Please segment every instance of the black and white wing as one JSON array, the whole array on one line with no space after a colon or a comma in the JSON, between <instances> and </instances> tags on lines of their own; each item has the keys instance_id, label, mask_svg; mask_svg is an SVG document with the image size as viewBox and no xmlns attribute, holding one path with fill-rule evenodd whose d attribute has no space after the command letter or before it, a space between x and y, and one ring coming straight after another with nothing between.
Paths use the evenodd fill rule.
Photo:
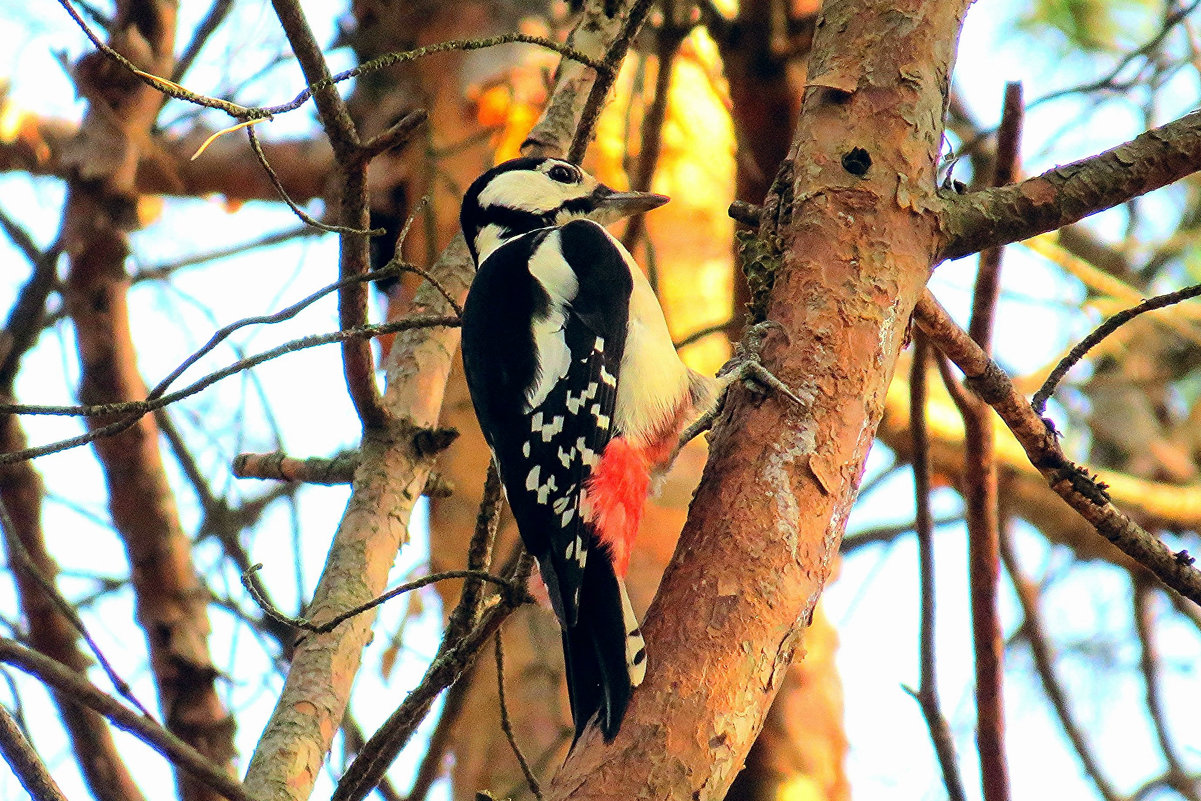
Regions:
<instances>
[{"instance_id":1,"label":"black and white wing","mask_svg":"<svg viewBox=\"0 0 1201 801\"><path fill-rule=\"evenodd\" d=\"M596 543L580 513L579 500L584 484L612 435L617 383L632 282L622 254L602 227L588 221L576 221L554 230L520 238L494 252L481 267L464 311L465 368L473 399L498 460L507 496L528 550L537 557L556 612L565 626L575 626L588 555ZM520 272L527 269L536 280L517 280Z\"/></svg>"}]
</instances>

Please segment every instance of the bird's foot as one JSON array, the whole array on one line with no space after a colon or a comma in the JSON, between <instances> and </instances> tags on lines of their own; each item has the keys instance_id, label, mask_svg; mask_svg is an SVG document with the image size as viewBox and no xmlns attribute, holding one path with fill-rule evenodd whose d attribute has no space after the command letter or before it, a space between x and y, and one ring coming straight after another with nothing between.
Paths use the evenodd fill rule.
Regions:
<instances>
[{"instance_id":1,"label":"bird's foot","mask_svg":"<svg viewBox=\"0 0 1201 801\"><path fill-rule=\"evenodd\" d=\"M766 395L770 391L777 391L801 407L808 405L785 384L762 364L762 350L767 332L773 329L782 329L781 325L774 321L768 320L749 327L745 333L741 342L736 344L733 357L718 371L717 376L722 384L722 395L724 396L734 381L741 381L746 388L759 395Z\"/></svg>"}]
</instances>

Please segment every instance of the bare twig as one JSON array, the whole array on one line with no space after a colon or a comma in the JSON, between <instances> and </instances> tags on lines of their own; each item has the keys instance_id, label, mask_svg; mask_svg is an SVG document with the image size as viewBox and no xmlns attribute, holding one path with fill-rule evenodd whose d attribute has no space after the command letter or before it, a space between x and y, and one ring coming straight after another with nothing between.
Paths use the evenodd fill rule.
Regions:
<instances>
[{"instance_id":1,"label":"bare twig","mask_svg":"<svg viewBox=\"0 0 1201 801\"><path fill-rule=\"evenodd\" d=\"M592 68L603 74L614 72L606 60L600 60L572 47L547 38L520 33L509 33L491 37L454 40L429 45L415 50L391 53L380 56L351 69L335 74L326 80L332 85L380 69L410 62L433 54L455 51L470 51L514 43L525 43L539 46L558 53L565 58ZM324 87L323 83L305 89L291 101L285 104L264 108L259 111L271 114L283 113L300 107L312 96L313 92Z\"/></svg>"},{"instance_id":2,"label":"bare twig","mask_svg":"<svg viewBox=\"0 0 1201 801\"><path fill-rule=\"evenodd\" d=\"M610 45L603 60L607 69L599 70L596 79L592 85L578 122L573 140L566 156L566 160L576 163L580 162L594 133L596 123L608 94L616 79L617 70L655 0L635 0L627 14L620 32Z\"/></svg>"},{"instance_id":3,"label":"bare twig","mask_svg":"<svg viewBox=\"0 0 1201 801\"><path fill-rule=\"evenodd\" d=\"M953 738L940 706L937 690L935 643L934 525L930 507L930 468L928 435L926 423L926 375L929 345L924 334L917 330L913 338L913 356L910 375L910 428L913 441L912 465L915 488L916 515L914 525L918 537L921 613L919 637L920 647L920 683L918 692L909 691L921 707L942 772L944 785L951 801L963 801L966 797L958 767Z\"/></svg>"},{"instance_id":4,"label":"bare twig","mask_svg":"<svg viewBox=\"0 0 1201 801\"><path fill-rule=\"evenodd\" d=\"M740 323L738 318L732 318L723 322L706 326L686 336L674 344L674 347L679 350L696 343L708 336L729 331Z\"/></svg>"},{"instance_id":5,"label":"bare twig","mask_svg":"<svg viewBox=\"0 0 1201 801\"><path fill-rule=\"evenodd\" d=\"M665 11L665 22L656 32L656 46L657 70L653 100L642 121L641 144L638 160L631 179L631 190L644 192L649 191L658 161L662 143L662 128L667 114L673 68L676 55L681 45L692 29L690 25L680 25L671 20L672 12L669 6ZM623 235L622 241L627 250L633 250L645 227L645 215L640 213L632 216Z\"/></svg>"},{"instance_id":6,"label":"bare twig","mask_svg":"<svg viewBox=\"0 0 1201 801\"><path fill-rule=\"evenodd\" d=\"M443 689L458 681L473 661L481 648L517 606L502 601L488 608L472 630L460 642L450 645L444 640L442 649L418 685L373 736L338 784L331 801L359 801L371 790L424 718L433 702ZM523 586L533 567L533 558L523 552L506 574L514 586Z\"/></svg>"},{"instance_id":7,"label":"bare twig","mask_svg":"<svg viewBox=\"0 0 1201 801\"><path fill-rule=\"evenodd\" d=\"M205 16L196 27L193 32L191 40L176 61L170 79L174 83L181 81L211 36L227 17L233 6L233 0L214 0Z\"/></svg>"},{"instance_id":8,"label":"bare twig","mask_svg":"<svg viewBox=\"0 0 1201 801\"><path fill-rule=\"evenodd\" d=\"M465 702L471 688L471 673L476 669L472 667L456 682L447 690L440 716L432 734L408 795L405 801L424 801L431 787L442 773L444 759L453 738L453 730L463 711Z\"/></svg>"},{"instance_id":9,"label":"bare twig","mask_svg":"<svg viewBox=\"0 0 1201 801\"><path fill-rule=\"evenodd\" d=\"M44 253L38 252L33 253L33 270L29 279L22 287L10 312L4 328L0 335L0 396L11 395L21 358L27 350L33 346L42 330L45 319L46 302L56 282L56 263L60 254L60 247L56 245ZM0 214L0 220L6 219Z\"/></svg>"},{"instance_id":10,"label":"bare twig","mask_svg":"<svg viewBox=\"0 0 1201 801\"><path fill-rule=\"evenodd\" d=\"M322 50L307 22L298 0L272 0L272 4L313 95L323 130L333 149L337 163L338 224L344 229L340 238L340 272L343 279L366 274L369 270L369 206L366 174L369 157L363 150L356 125L332 78ZM364 428L379 427L388 419L376 379L374 360L369 343L363 340L347 340L342 343L343 370L349 395ZM362 284L348 284L339 290L339 324L343 330L360 327L367 322L367 292ZM385 145L400 135L395 128L386 135Z\"/></svg>"},{"instance_id":11,"label":"bare twig","mask_svg":"<svg viewBox=\"0 0 1201 801\"><path fill-rule=\"evenodd\" d=\"M1023 575L1013 549L1012 538L1008 530L1001 530L1001 555L1012 582L1025 618L1022 629L1029 643L1036 671L1064 732L1081 762L1083 768L1105 801L1125 801L1110 783L1073 716L1070 704L1055 668L1055 655L1043 625L1038 586Z\"/></svg>"},{"instance_id":12,"label":"bare twig","mask_svg":"<svg viewBox=\"0 0 1201 801\"><path fill-rule=\"evenodd\" d=\"M499 629L494 633L495 649L495 663L497 675L497 688L501 727L519 764L523 774L530 789L538 801L543 801L543 794L539 783L531 768L529 763L517 742L509 716L506 702L504 686L504 660L501 633Z\"/></svg>"},{"instance_id":13,"label":"bare twig","mask_svg":"<svg viewBox=\"0 0 1201 801\"><path fill-rule=\"evenodd\" d=\"M386 54L349 70L325 78L317 85L304 89L291 101L279 105L266 107L250 107L193 92L174 82L144 71L102 41L75 10L69 0L58 0L59 4L64 8L96 48L107 57L130 72L145 84L170 97L197 105L224 111L232 117L241 120L266 118L298 109L306 103L318 90L376 70L409 62L437 53L483 49L511 43L525 43L540 46L604 73L612 72L609 65L569 46L541 37L520 33L511 33L490 37L447 41L408 51Z\"/></svg>"},{"instance_id":14,"label":"bare twig","mask_svg":"<svg viewBox=\"0 0 1201 801\"><path fill-rule=\"evenodd\" d=\"M1201 573L1193 565L1193 558L1184 551L1174 553L1158 539L1143 529L1114 507L1105 491L1083 469L1069 461L1062 452L1055 433L1016 390L1008 377L955 323L928 291L918 302L914 319L936 345L963 371L974 391L998 413L1022 446L1031 462L1047 480L1053 490L1062 497L1109 541L1152 572L1166 585L1201 606Z\"/></svg>"},{"instance_id":15,"label":"bare twig","mask_svg":"<svg viewBox=\"0 0 1201 801\"><path fill-rule=\"evenodd\" d=\"M469 571L487 571L490 566L503 503L502 487L499 473L494 462L490 460L485 481L474 533L470 542L467 557L467 567ZM478 616L483 587L479 580L468 579L463 586L458 604L449 617L444 637L447 641L454 642L466 635Z\"/></svg>"},{"instance_id":16,"label":"bare twig","mask_svg":"<svg viewBox=\"0 0 1201 801\"><path fill-rule=\"evenodd\" d=\"M1109 318L1077 344L1060 360L1031 400L1031 404L1035 412L1040 415L1045 411L1046 405L1059 383L1071 368L1077 364L1090 350L1123 325L1143 313L1169 306L1201 295L1201 284L1196 284L1168 293L1150 298Z\"/></svg>"},{"instance_id":17,"label":"bare twig","mask_svg":"<svg viewBox=\"0 0 1201 801\"><path fill-rule=\"evenodd\" d=\"M358 234L370 236L380 235L385 232L381 229L361 229L340 225L328 224L314 218L306 212L290 197L274 169L271 165L258 139L254 126L250 125L245 128L253 152L260 165L264 170L280 198L294 213L300 219L307 225L320 231L344 234Z\"/></svg>"},{"instance_id":18,"label":"bare twig","mask_svg":"<svg viewBox=\"0 0 1201 801\"><path fill-rule=\"evenodd\" d=\"M408 141L420 126L428 120L428 113L423 109L416 109L407 114L395 123L363 144L360 151L363 159L370 160L379 155L404 144Z\"/></svg>"},{"instance_id":19,"label":"bare twig","mask_svg":"<svg viewBox=\"0 0 1201 801\"><path fill-rule=\"evenodd\" d=\"M242 575L242 583L256 603L268 617L290 626L317 634L328 633L347 620L371 610L400 595L443 580L458 579L472 579L489 582L498 585L512 604L518 605L531 600L523 587L515 584L509 579L480 570L447 571L431 574L398 586L370 601L338 615L323 623L317 624L305 618L295 618L287 616L269 604L250 580L254 573L262 568L262 564L255 564Z\"/></svg>"},{"instance_id":20,"label":"bare twig","mask_svg":"<svg viewBox=\"0 0 1201 801\"><path fill-rule=\"evenodd\" d=\"M1129 87L1124 83L1118 84L1117 79L1125 69L1139 57L1146 57L1153 53L1178 24L1186 19L1201 3L1195 0L1191 3L1174 8L1166 15L1160 28L1150 39L1126 53L1106 75L1096 80L1053 91L1031 102L1031 108L1057 98L1109 89L1117 91ZM1170 9L1174 4L1166 4Z\"/></svg>"},{"instance_id":21,"label":"bare twig","mask_svg":"<svg viewBox=\"0 0 1201 801\"><path fill-rule=\"evenodd\" d=\"M256 801L248 796L242 785L197 750L152 720L130 710L111 697L98 690L81 675L53 660L7 638L0 638L0 661L12 665L101 714L118 727L138 738L195 779L219 792L231 801Z\"/></svg>"},{"instance_id":22,"label":"bare twig","mask_svg":"<svg viewBox=\"0 0 1201 801\"><path fill-rule=\"evenodd\" d=\"M260 354L243 359L198 380L184 389L163 395L153 400L74 406L48 406L13 404L0 404L0 413L87 416L128 414L132 416L92 430L88 433L46 445L0 454L0 464L7 464L70 449L128 429L143 415L195 394L223 379L286 354L322 345L336 343L352 338L367 338L395 332L421 328L456 327L460 324L458 316L425 315L410 317L385 324L364 326L358 329L309 336L288 342Z\"/></svg>"},{"instance_id":23,"label":"bare twig","mask_svg":"<svg viewBox=\"0 0 1201 801\"><path fill-rule=\"evenodd\" d=\"M118 675L84 625L75 608L63 597L54 584L38 568L18 535L4 503L0 500L0 527L3 531L12 568L26 571L57 610L72 626L88 646L117 692L126 699L145 717L153 720L154 716L134 695L129 684Z\"/></svg>"},{"instance_id":24,"label":"bare twig","mask_svg":"<svg viewBox=\"0 0 1201 801\"><path fill-rule=\"evenodd\" d=\"M969 547L971 603L976 676L977 738L984 801L1008 801L1010 795L1008 769L1004 747L1003 656L999 600L1000 565L998 481L992 413L986 405L974 399L959 406L964 422L964 473L960 490L965 500ZM968 334L987 355L990 351L1000 285L1002 247L994 247L981 252ZM993 182L995 187L1008 182L1016 172L1023 112L1020 83L1006 86Z\"/></svg>"},{"instance_id":25,"label":"bare twig","mask_svg":"<svg viewBox=\"0 0 1201 801\"><path fill-rule=\"evenodd\" d=\"M297 238L320 235L320 233L306 224L267 234L247 242L217 248L211 251L181 258L168 263L161 263L140 268L133 272L130 278L132 284L148 281L165 279L184 268L222 259L248 252L258 248L284 243Z\"/></svg>"},{"instance_id":26,"label":"bare twig","mask_svg":"<svg viewBox=\"0 0 1201 801\"><path fill-rule=\"evenodd\" d=\"M1168 728L1166 717L1167 709L1161 683L1159 657L1156 641L1155 618L1153 606L1154 588L1146 579L1136 574L1132 574L1133 592L1133 612L1135 627L1140 645L1140 667L1145 685L1146 706L1159 747L1167 766L1166 777L1167 783L1188 801L1198 801L1198 789L1186 770Z\"/></svg>"},{"instance_id":27,"label":"bare twig","mask_svg":"<svg viewBox=\"0 0 1201 801\"><path fill-rule=\"evenodd\" d=\"M346 755L345 760L352 754L356 754L366 742L361 728L352 715L348 712L343 719L341 728L344 736L344 751ZM386 777L376 787L383 801L406 801Z\"/></svg>"}]
</instances>

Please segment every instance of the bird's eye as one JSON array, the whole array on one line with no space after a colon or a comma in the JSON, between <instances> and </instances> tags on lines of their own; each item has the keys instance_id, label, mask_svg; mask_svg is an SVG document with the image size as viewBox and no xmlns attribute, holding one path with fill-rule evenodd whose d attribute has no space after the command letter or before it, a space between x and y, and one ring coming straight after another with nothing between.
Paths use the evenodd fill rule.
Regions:
<instances>
[{"instance_id":1,"label":"bird's eye","mask_svg":"<svg viewBox=\"0 0 1201 801\"><path fill-rule=\"evenodd\" d=\"M567 165L559 164L550 168L547 174L551 179L561 183L575 183L579 181L579 171Z\"/></svg>"}]
</instances>

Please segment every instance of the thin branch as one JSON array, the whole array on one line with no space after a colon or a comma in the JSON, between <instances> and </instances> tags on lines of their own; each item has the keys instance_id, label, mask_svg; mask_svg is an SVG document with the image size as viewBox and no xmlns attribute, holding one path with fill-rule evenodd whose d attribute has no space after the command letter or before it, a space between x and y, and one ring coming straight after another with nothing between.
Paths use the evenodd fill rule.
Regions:
<instances>
[{"instance_id":1,"label":"thin branch","mask_svg":"<svg viewBox=\"0 0 1201 801\"><path fill-rule=\"evenodd\" d=\"M366 742L361 728L349 712L344 717L341 725L344 741L344 764L351 754L356 754ZM376 787L383 801L406 801L395 788L389 780L385 777Z\"/></svg>"},{"instance_id":2,"label":"thin branch","mask_svg":"<svg viewBox=\"0 0 1201 801\"><path fill-rule=\"evenodd\" d=\"M373 736L338 784L330 801L359 801L374 787L424 718L433 702L444 689L460 679L483 646L516 607L500 599L486 610L474 628L460 642L450 645L446 642L418 685ZM514 586L524 586L533 568L533 559L523 551L506 575Z\"/></svg>"},{"instance_id":3,"label":"thin branch","mask_svg":"<svg viewBox=\"0 0 1201 801\"><path fill-rule=\"evenodd\" d=\"M499 473L494 462L490 460L485 481L474 532L470 542L467 557L467 567L469 571L488 571L492 560L492 554L503 504L502 486ZM444 637L447 641L454 642L465 636L477 619L482 598L483 584L478 580L468 579L463 586L458 604L449 617Z\"/></svg>"},{"instance_id":4,"label":"thin branch","mask_svg":"<svg viewBox=\"0 0 1201 801\"><path fill-rule=\"evenodd\" d=\"M604 73L612 72L607 64L569 46L542 37L519 33L511 33L490 37L447 41L408 51L386 54L356 67L326 78L319 85L304 88L292 101L278 105L266 107L250 107L193 92L174 82L144 71L102 41L73 7L70 0L57 0L100 52L131 73L142 82L170 97L204 107L220 110L239 120L262 119L298 109L310 99L315 91L379 69L413 61L433 54L454 51L470 51L512 43L525 43L540 46Z\"/></svg>"},{"instance_id":5,"label":"thin branch","mask_svg":"<svg viewBox=\"0 0 1201 801\"><path fill-rule=\"evenodd\" d=\"M1073 716L1070 704L1055 668L1055 656L1044 626L1040 609L1041 602L1037 585L1024 576L1014 552L1012 538L1008 530L1001 530L1001 556L1023 611L1024 621L1021 630L1028 640L1037 674L1065 734L1080 760L1083 769L1105 801L1125 801L1110 783Z\"/></svg>"},{"instance_id":6,"label":"thin branch","mask_svg":"<svg viewBox=\"0 0 1201 801\"><path fill-rule=\"evenodd\" d=\"M968 331L970 336L978 343L985 352L991 352L991 342L1000 287L999 279L1002 254L1002 247L985 249L981 254L973 296L972 309ZM1006 85L994 164L993 186L1003 186L1012 182L1019 169L1019 151L1023 119L1022 88L1020 83L1010 83Z\"/></svg>"},{"instance_id":7,"label":"thin branch","mask_svg":"<svg viewBox=\"0 0 1201 801\"><path fill-rule=\"evenodd\" d=\"M722 322L706 326L686 336L674 344L675 350L680 350L693 344L713 334L724 333L741 324L739 318L735 317Z\"/></svg>"},{"instance_id":8,"label":"thin branch","mask_svg":"<svg viewBox=\"0 0 1201 801\"><path fill-rule=\"evenodd\" d=\"M915 531L915 525L912 520L899 523L878 525L857 530L845 536L838 551L844 556L871 545L891 544L897 541L901 536ZM932 525L935 530L950 525L958 525L963 523L963 515L954 513L937 517L932 520Z\"/></svg>"},{"instance_id":9,"label":"thin branch","mask_svg":"<svg viewBox=\"0 0 1201 801\"><path fill-rule=\"evenodd\" d=\"M663 25L657 30L656 43L657 71L653 100L641 123L641 145L637 164L631 178L630 190L644 192L650 191L652 181L658 162L662 144L662 130L667 114L671 82L675 59L681 45L693 28L687 25L678 25L670 20L671 10L667 8ZM645 228L645 214L632 215L621 240L628 251L633 250Z\"/></svg>"},{"instance_id":10,"label":"thin branch","mask_svg":"<svg viewBox=\"0 0 1201 801\"><path fill-rule=\"evenodd\" d=\"M119 728L135 736L198 781L214 789L231 801L256 801L247 794L242 785L197 750L152 720L130 710L115 699L98 690L79 673L10 639L0 637L0 662L10 664L33 676L49 686L103 715Z\"/></svg>"},{"instance_id":11,"label":"thin branch","mask_svg":"<svg viewBox=\"0 0 1201 801\"><path fill-rule=\"evenodd\" d=\"M273 7L314 97L323 130L333 149L338 166L339 223L344 230L340 240L340 272L343 280L370 272L369 234L365 232L370 220L367 184L367 166L370 156L363 151L357 127L331 76L323 52L306 20L298 0L272 0ZM341 345L344 375L349 396L364 428L377 427L386 422L387 415L375 374L374 358L369 343L363 340L346 340ZM367 291L362 284L348 284L339 290L339 325L344 331L367 324ZM385 132L384 150L412 133L420 119L410 114L414 121Z\"/></svg>"},{"instance_id":12,"label":"thin branch","mask_svg":"<svg viewBox=\"0 0 1201 801\"><path fill-rule=\"evenodd\" d=\"M255 602L267 616L281 623L317 634L328 633L347 620L369 611L398 596L443 580L458 579L473 579L492 583L500 587L511 604L518 605L532 600L524 589L505 577L494 575L483 570L464 570L439 572L402 584L366 603L344 612L321 624L316 624L306 618L294 618L283 614L266 600L250 579L264 565L256 564L242 575L242 583Z\"/></svg>"},{"instance_id":13,"label":"thin branch","mask_svg":"<svg viewBox=\"0 0 1201 801\"><path fill-rule=\"evenodd\" d=\"M52 581L42 574L18 534L5 504L0 500L0 527L5 538L10 561L10 569L23 569L34 581L56 609L71 625L85 642L117 692L126 699L146 718L153 720L155 716L135 697L129 684L118 675L84 625L76 610L61 594Z\"/></svg>"},{"instance_id":14,"label":"thin branch","mask_svg":"<svg viewBox=\"0 0 1201 801\"><path fill-rule=\"evenodd\" d=\"M217 248L211 251L184 257L171 262L152 265L134 271L130 277L131 284L168 278L181 269L242 254L260 248L284 243L297 238L321 235L311 225L305 224L265 235L244 243Z\"/></svg>"},{"instance_id":15,"label":"thin branch","mask_svg":"<svg viewBox=\"0 0 1201 801\"><path fill-rule=\"evenodd\" d=\"M247 125L245 129L253 152L260 165L264 170L280 198L293 212L300 219L307 225L321 231L342 234L359 234L371 236L381 235L385 232L381 229L360 229L339 225L333 225L319 221L307 213L290 197L274 169L271 165L259 141L253 125Z\"/></svg>"},{"instance_id":16,"label":"thin branch","mask_svg":"<svg viewBox=\"0 0 1201 801\"><path fill-rule=\"evenodd\" d=\"M1166 777L1170 786L1189 801L1198 801L1197 789L1185 768L1168 728L1166 717L1167 707L1161 684L1159 655L1156 642L1155 617L1153 608L1154 586L1140 576L1132 573L1133 593L1133 612L1135 627L1140 645L1140 667L1145 685L1146 706L1159 747L1167 766Z\"/></svg>"},{"instance_id":17,"label":"thin branch","mask_svg":"<svg viewBox=\"0 0 1201 801\"><path fill-rule=\"evenodd\" d=\"M1031 462L1047 480L1053 490L1062 497L1105 538L1157 576L1164 584L1201 606L1201 572L1193 566L1194 558L1184 551L1173 553L1164 543L1143 529L1114 507L1105 491L1080 467L1069 461L1062 452L1055 433L1016 390L1008 376L959 327L927 291L916 305L914 320L930 337L932 342L963 370L974 391L997 412L1022 446Z\"/></svg>"},{"instance_id":18,"label":"thin branch","mask_svg":"<svg viewBox=\"0 0 1201 801\"><path fill-rule=\"evenodd\" d=\"M1031 404L1035 412L1040 415L1045 411L1046 405L1059 383L1071 368L1077 364L1090 350L1123 325L1143 313L1166 307L1201 295L1201 284L1195 284L1176 291L1149 298L1135 306L1118 313L1109 318L1077 344L1060 360L1031 400Z\"/></svg>"},{"instance_id":19,"label":"thin branch","mask_svg":"<svg viewBox=\"0 0 1201 801\"><path fill-rule=\"evenodd\" d=\"M444 759L453 739L454 727L465 707L465 702L469 694L472 682L471 678L472 666L463 676L448 689L443 703L441 713L428 744L407 797L405 801L425 801L433 783L442 775Z\"/></svg>"},{"instance_id":20,"label":"thin branch","mask_svg":"<svg viewBox=\"0 0 1201 801\"><path fill-rule=\"evenodd\" d=\"M369 161L377 156L390 150L401 146L409 140L419 127L428 121L428 114L423 108L411 111L399 120L363 144L360 150L362 158Z\"/></svg>"},{"instance_id":21,"label":"thin branch","mask_svg":"<svg viewBox=\"0 0 1201 801\"><path fill-rule=\"evenodd\" d=\"M102 41L75 10L70 0L58 0L59 4L63 7L81 29L85 35L99 51L135 76L143 83L168 96L201 106L221 110L238 119L251 119L270 116L268 112L258 109L245 107L235 103L194 93L176 83L142 70L121 54Z\"/></svg>"},{"instance_id":22,"label":"thin branch","mask_svg":"<svg viewBox=\"0 0 1201 801\"><path fill-rule=\"evenodd\" d=\"M528 785L533 794L539 801L543 801L543 795L541 787L516 739L512 725L509 717L505 695L504 682L504 660L501 633L498 627L494 635L498 699L501 727L518 762Z\"/></svg>"},{"instance_id":23,"label":"thin branch","mask_svg":"<svg viewBox=\"0 0 1201 801\"><path fill-rule=\"evenodd\" d=\"M21 784L29 794L32 801L67 801L44 762L39 757L10 712L0 705L0 751Z\"/></svg>"},{"instance_id":24,"label":"thin branch","mask_svg":"<svg viewBox=\"0 0 1201 801\"><path fill-rule=\"evenodd\" d=\"M964 424L964 471L960 489L965 501L969 548L970 595L976 675L977 739L984 801L1009 801L1010 790L1004 740L1003 641L999 605L1000 562L998 477L993 419L990 408L973 398L972 403L959 406ZM985 354L990 353L999 292L1003 248L999 246L981 252L968 333ZM994 185L1005 183L1016 173L1023 113L1020 83L1006 85L994 173Z\"/></svg>"},{"instance_id":25,"label":"thin branch","mask_svg":"<svg viewBox=\"0 0 1201 801\"><path fill-rule=\"evenodd\" d=\"M226 18L233 7L234 0L214 0L205 16L194 29L191 40L181 53L174 66L170 79L174 83L181 81L211 36Z\"/></svg>"},{"instance_id":26,"label":"thin branch","mask_svg":"<svg viewBox=\"0 0 1201 801\"><path fill-rule=\"evenodd\" d=\"M616 79L617 72L634 38L655 0L636 0L626 16L618 36L611 43L605 55L604 62L607 69L600 70L590 90L578 122L573 140L566 156L566 160L579 164L595 131L595 127L608 94Z\"/></svg>"},{"instance_id":27,"label":"thin branch","mask_svg":"<svg viewBox=\"0 0 1201 801\"><path fill-rule=\"evenodd\" d=\"M1147 56L1155 50L1171 32L1177 24L1186 19L1201 3L1196 0L1188 5L1177 8L1165 17L1159 30L1143 44L1131 50L1104 76L1096 80L1051 92L1030 103L1031 108L1061 97L1092 92L1105 89L1113 89L1118 90L1128 88L1125 84L1115 85L1118 77L1124 69L1140 57Z\"/></svg>"},{"instance_id":28,"label":"thin branch","mask_svg":"<svg viewBox=\"0 0 1201 801\"><path fill-rule=\"evenodd\" d=\"M57 244L44 253L36 251L32 255L33 270L29 279L22 287L12 307L4 328L0 333L0 396L11 396L21 358L36 342L43 329L46 316L46 302L57 281L56 264L62 249ZM7 219L0 212L0 221Z\"/></svg>"},{"instance_id":29,"label":"thin branch","mask_svg":"<svg viewBox=\"0 0 1201 801\"><path fill-rule=\"evenodd\" d=\"M127 414L131 416L92 430L88 433L46 445L0 454L0 464L8 464L74 448L101 438L117 434L131 427L142 416L195 394L223 379L289 353L354 338L375 337L390 333L421 328L456 327L460 324L458 316L420 315L378 325L370 325L355 329L305 337L291 341L259 354L243 359L198 380L184 389L163 395L153 400L74 406L46 406L15 404L0 404L0 413L78 416L94 416Z\"/></svg>"},{"instance_id":30,"label":"thin branch","mask_svg":"<svg viewBox=\"0 0 1201 801\"><path fill-rule=\"evenodd\" d=\"M592 68L603 74L614 72L606 60L596 59L579 50L547 38L520 33L508 33L491 37L454 40L433 44L410 51L394 52L377 57L358 66L336 74L327 79L331 85L377 70L413 61L433 54L455 51L472 51L506 44L521 43L536 45L558 53L563 57ZM313 94L316 89L324 88L322 84L306 88L291 101L285 104L263 108L258 110L270 114L284 113L301 107Z\"/></svg>"},{"instance_id":31,"label":"thin branch","mask_svg":"<svg viewBox=\"0 0 1201 801\"><path fill-rule=\"evenodd\" d=\"M953 738L940 706L937 690L935 640L934 525L930 505L930 467L928 434L926 422L926 377L929 346L925 334L916 330L913 337L913 356L910 375L910 429L913 441L912 465L915 488L916 515L914 525L918 537L921 613L919 637L920 647L920 683L918 692L910 692L920 705L942 772L944 785L951 801L965 801L966 796L958 767Z\"/></svg>"}]
</instances>

